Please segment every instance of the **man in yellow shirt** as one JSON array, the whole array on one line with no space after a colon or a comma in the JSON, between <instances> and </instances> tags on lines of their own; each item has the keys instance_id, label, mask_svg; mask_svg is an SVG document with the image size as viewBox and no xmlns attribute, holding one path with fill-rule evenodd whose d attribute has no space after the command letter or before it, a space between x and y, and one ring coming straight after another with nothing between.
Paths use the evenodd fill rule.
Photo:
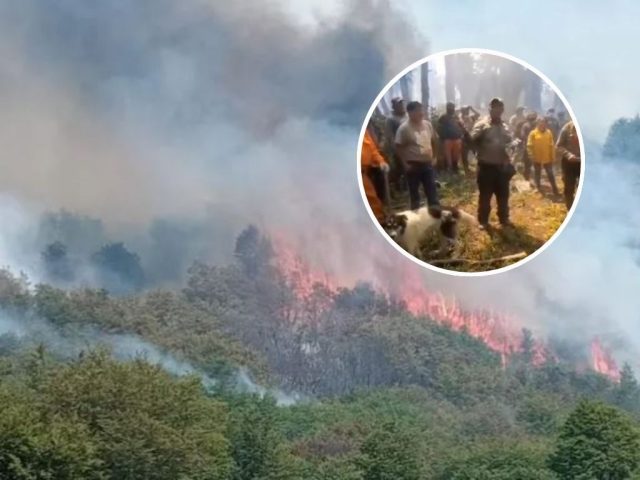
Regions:
<instances>
[{"instance_id":1,"label":"man in yellow shirt","mask_svg":"<svg viewBox=\"0 0 640 480\"><path fill-rule=\"evenodd\" d=\"M543 117L538 119L536 127L529 134L527 142L527 153L534 166L534 178L537 189L541 192L541 171L544 169L548 177L554 195L560 195L557 187L553 170L553 163L555 159L555 148L553 135L547 124L547 120Z\"/></svg>"}]
</instances>

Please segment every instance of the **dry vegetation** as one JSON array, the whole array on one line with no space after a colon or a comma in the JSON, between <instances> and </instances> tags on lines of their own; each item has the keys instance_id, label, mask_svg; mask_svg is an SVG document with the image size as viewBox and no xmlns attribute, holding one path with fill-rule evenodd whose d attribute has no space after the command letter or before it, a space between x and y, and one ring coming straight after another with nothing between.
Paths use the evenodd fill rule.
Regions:
<instances>
[{"instance_id":1,"label":"dry vegetation","mask_svg":"<svg viewBox=\"0 0 640 480\"><path fill-rule=\"evenodd\" d=\"M461 227L458 242L450 256L452 263L438 263L439 267L460 271L486 271L502 267L518 261L518 259L475 264L473 262L489 260L524 252L529 255L545 244L557 230L564 220L567 212L562 197L554 197L543 172L542 193L533 188L524 191L516 187L528 186L520 171L511 181L512 190L510 199L511 217L514 227L503 228L499 225L496 213L495 199L493 200L490 221L493 228L487 232L471 227ZM441 175L439 179L442 185L439 192L442 205L457 206L475 216L477 212L477 189L474 170L467 175ZM422 247L423 259L428 262L437 259L429 253L438 249L439 236L435 233L424 240ZM396 195L390 207L394 211L406 210L408 203L408 193ZM561 192L563 187L559 168L556 168L556 181ZM437 257L438 262L442 262L443 257Z\"/></svg>"}]
</instances>

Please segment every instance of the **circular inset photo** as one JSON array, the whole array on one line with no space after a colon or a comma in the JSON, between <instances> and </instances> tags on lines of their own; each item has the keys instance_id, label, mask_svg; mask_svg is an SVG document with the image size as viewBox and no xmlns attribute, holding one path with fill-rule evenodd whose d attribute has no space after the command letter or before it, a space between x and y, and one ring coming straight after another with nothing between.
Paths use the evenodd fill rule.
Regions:
<instances>
[{"instance_id":1,"label":"circular inset photo","mask_svg":"<svg viewBox=\"0 0 640 480\"><path fill-rule=\"evenodd\" d=\"M371 107L362 128L358 153L358 171L361 193L370 216L386 239L406 256L428 268L456 275L483 275L507 270L534 258L559 235L571 216L579 197L584 171L584 149L580 129L570 106L560 91L545 75L523 61L502 53L478 49L464 49L435 54L417 62L398 74L380 93Z\"/></svg>"}]
</instances>

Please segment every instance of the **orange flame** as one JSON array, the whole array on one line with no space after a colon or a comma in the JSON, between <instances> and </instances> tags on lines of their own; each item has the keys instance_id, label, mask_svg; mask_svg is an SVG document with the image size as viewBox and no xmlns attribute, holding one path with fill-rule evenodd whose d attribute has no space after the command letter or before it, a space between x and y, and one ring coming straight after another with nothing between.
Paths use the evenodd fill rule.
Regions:
<instances>
[{"instance_id":1,"label":"orange flame","mask_svg":"<svg viewBox=\"0 0 640 480\"><path fill-rule=\"evenodd\" d=\"M599 339L595 338L591 344L592 369L616 381L620 381L620 371L615 361L609 352L604 349Z\"/></svg>"},{"instance_id":2,"label":"orange flame","mask_svg":"<svg viewBox=\"0 0 640 480\"><path fill-rule=\"evenodd\" d=\"M464 310L454 296L447 297L439 292L432 292L427 289L415 268L406 268L401 271L388 272L386 285L372 284L378 292L402 301L406 307L407 311L416 316L424 316L458 331L465 331L472 336L482 341L491 349L501 354L503 366L512 354L520 351L523 337L521 328L524 324L514 317L488 309L477 311ZM342 286L347 287L354 282L340 281L319 268L315 269L301 257L283 235L273 235L272 240L274 248L276 266L299 301L308 302L312 297L315 286L321 285L334 294ZM604 350L598 341L594 340L592 347L592 356L593 368L615 380L619 379L619 373L615 362L609 353ZM536 342L533 348L533 365L541 365L552 355L542 343Z\"/></svg>"}]
</instances>

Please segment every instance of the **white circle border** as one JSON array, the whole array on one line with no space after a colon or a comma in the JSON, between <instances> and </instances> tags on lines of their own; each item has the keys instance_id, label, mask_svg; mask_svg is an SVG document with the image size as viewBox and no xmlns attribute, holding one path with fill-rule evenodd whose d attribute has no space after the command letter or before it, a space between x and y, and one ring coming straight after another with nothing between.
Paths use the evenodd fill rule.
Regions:
<instances>
[{"instance_id":1,"label":"white circle border","mask_svg":"<svg viewBox=\"0 0 640 480\"><path fill-rule=\"evenodd\" d=\"M457 277L482 277L506 272L523 265L534 259L556 240L568 224L575 211L580 199L584 183L586 159L583 136L579 124L571 106L557 86L543 73L523 60L508 54L494 50L481 48L460 48L447 50L431 54L409 65L389 81L382 89L373 102L363 121L357 147L357 175L360 194L366 209L372 221L380 233L396 250L415 263L429 270ZM579 138L581 159L581 171L577 191L571 208L567 213L561 225L551 237L539 248L523 259L513 264L492 270L477 272L464 272L437 267L417 258L405 250L390 237L375 217L366 197L360 165L361 165L362 145L366 128L375 109L389 89L405 75L411 71L437 57L460 53L487 54L501 57L519 64L537 75L550 86L562 102L575 126Z\"/></svg>"}]
</instances>

